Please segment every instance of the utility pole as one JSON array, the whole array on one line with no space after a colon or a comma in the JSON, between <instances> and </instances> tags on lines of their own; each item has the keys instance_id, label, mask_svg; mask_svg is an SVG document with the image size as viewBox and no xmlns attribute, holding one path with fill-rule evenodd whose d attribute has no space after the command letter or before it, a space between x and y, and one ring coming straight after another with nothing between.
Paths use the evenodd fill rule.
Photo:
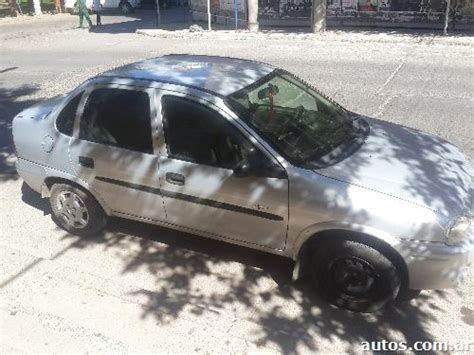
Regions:
<instances>
[{"instance_id":1,"label":"utility pole","mask_svg":"<svg viewBox=\"0 0 474 355\"><path fill-rule=\"evenodd\" d=\"M234 0L234 9L235 25L235 30L238 30L238 0Z\"/></svg>"},{"instance_id":2,"label":"utility pole","mask_svg":"<svg viewBox=\"0 0 474 355\"><path fill-rule=\"evenodd\" d=\"M160 7L159 0L156 0L156 25L158 29L161 25L161 18Z\"/></svg>"},{"instance_id":3,"label":"utility pole","mask_svg":"<svg viewBox=\"0 0 474 355\"><path fill-rule=\"evenodd\" d=\"M208 23L208 30L210 31L212 30L211 25L211 9L210 0L207 0L207 7Z\"/></svg>"},{"instance_id":4,"label":"utility pole","mask_svg":"<svg viewBox=\"0 0 474 355\"><path fill-rule=\"evenodd\" d=\"M449 19L450 5L450 0L447 0L446 3L445 19L444 28L443 33L444 31L444 35L447 35L449 23Z\"/></svg>"},{"instance_id":5,"label":"utility pole","mask_svg":"<svg viewBox=\"0 0 474 355\"><path fill-rule=\"evenodd\" d=\"M326 28L326 0L313 0L312 10L311 17L312 32L315 33L324 32Z\"/></svg>"},{"instance_id":6,"label":"utility pole","mask_svg":"<svg viewBox=\"0 0 474 355\"><path fill-rule=\"evenodd\" d=\"M248 0L248 28L250 32L258 32L259 28L258 19L258 0Z\"/></svg>"}]
</instances>

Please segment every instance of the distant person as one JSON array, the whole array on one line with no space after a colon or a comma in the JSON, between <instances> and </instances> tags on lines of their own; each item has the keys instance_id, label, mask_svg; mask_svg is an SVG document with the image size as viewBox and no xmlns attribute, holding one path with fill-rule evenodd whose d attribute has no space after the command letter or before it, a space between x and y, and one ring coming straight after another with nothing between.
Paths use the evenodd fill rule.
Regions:
<instances>
[{"instance_id":1,"label":"distant person","mask_svg":"<svg viewBox=\"0 0 474 355\"><path fill-rule=\"evenodd\" d=\"M79 28L83 28L83 21L84 17L85 17L90 27L92 27L93 26L91 20L89 16L87 7L86 2L86 0L77 0L79 12Z\"/></svg>"},{"instance_id":2,"label":"distant person","mask_svg":"<svg viewBox=\"0 0 474 355\"><path fill-rule=\"evenodd\" d=\"M101 4L100 0L93 0L93 8L96 15L96 24L97 26L101 26L102 25L101 20Z\"/></svg>"},{"instance_id":3,"label":"distant person","mask_svg":"<svg viewBox=\"0 0 474 355\"><path fill-rule=\"evenodd\" d=\"M23 15L23 10L22 12L21 4L20 0L16 0L16 6L17 12L21 15Z\"/></svg>"},{"instance_id":4,"label":"distant person","mask_svg":"<svg viewBox=\"0 0 474 355\"><path fill-rule=\"evenodd\" d=\"M55 6L55 10L57 14L62 12L61 0L54 0Z\"/></svg>"}]
</instances>

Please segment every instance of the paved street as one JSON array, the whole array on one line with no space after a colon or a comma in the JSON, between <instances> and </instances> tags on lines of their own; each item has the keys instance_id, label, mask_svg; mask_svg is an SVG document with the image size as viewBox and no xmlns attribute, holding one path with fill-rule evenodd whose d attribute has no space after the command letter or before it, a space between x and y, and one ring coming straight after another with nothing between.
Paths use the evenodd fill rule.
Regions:
<instances>
[{"instance_id":1,"label":"paved street","mask_svg":"<svg viewBox=\"0 0 474 355\"><path fill-rule=\"evenodd\" d=\"M290 35L267 41L257 36L248 40L219 37L215 39L150 37L136 34L135 28L151 28L154 18L140 12L130 18L113 15L103 17L104 28L99 31L76 30L77 17L67 15L22 21L0 20L0 248L0 352L110 351L120 353L136 351L239 353L258 351L281 353L311 353L315 351L360 352L360 341L371 340L474 342L474 276L457 290L424 292L416 301L389 309L379 314L361 315L329 307L309 290L303 282L292 283L290 279L292 264L290 260L165 229L122 220L113 220L104 235L81 239L59 230L51 220L48 203L30 190L13 172L14 153L10 131L12 118L20 110L43 99L66 92L94 74L117 65L170 53L184 53L235 56L263 61L280 66L302 77L351 110L437 134L460 146L474 164L473 39L466 37L438 40L428 35L387 34L381 37L370 32L364 36L332 32L312 40Z\"/></svg>"}]
</instances>

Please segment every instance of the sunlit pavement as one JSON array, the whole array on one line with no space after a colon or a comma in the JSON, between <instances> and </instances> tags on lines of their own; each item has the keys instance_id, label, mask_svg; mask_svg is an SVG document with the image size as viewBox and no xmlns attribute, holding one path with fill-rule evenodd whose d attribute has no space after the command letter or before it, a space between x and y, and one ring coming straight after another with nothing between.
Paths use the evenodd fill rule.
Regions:
<instances>
[{"instance_id":1,"label":"sunlit pavement","mask_svg":"<svg viewBox=\"0 0 474 355\"><path fill-rule=\"evenodd\" d=\"M39 21L25 20L21 27L9 21L0 21L0 169L0 195L2 199L0 214L1 273L0 288L1 352L32 351L38 352L85 351L129 352L135 351L241 353L256 351L303 353L318 351L360 352L361 341L381 339L414 342L420 340L471 342L474 328L473 277L457 290L442 292L423 292L419 299L374 315L359 315L329 307L300 282L290 282L291 262L282 258L165 229L114 219L105 234L83 239L69 235L56 227L50 218L48 204L25 186L12 169L14 159L10 128L11 118L21 109L41 99L65 92L95 73L128 62L169 53L188 53L236 56L269 62L294 72L311 82L351 110L435 133L459 145L474 163L473 82L473 45L414 44L413 40L390 42L360 41L319 40L313 43L293 39L273 41L163 39L136 35L133 24L117 25L115 21L132 22L120 16L104 18L105 29L99 33L73 29L77 17L65 16Z\"/></svg>"}]
</instances>

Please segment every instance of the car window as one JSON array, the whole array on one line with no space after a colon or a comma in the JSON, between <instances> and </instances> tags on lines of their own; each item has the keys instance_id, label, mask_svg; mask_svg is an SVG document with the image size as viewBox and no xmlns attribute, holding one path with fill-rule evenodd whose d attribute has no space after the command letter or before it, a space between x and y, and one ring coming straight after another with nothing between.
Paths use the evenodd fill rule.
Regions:
<instances>
[{"instance_id":1,"label":"car window","mask_svg":"<svg viewBox=\"0 0 474 355\"><path fill-rule=\"evenodd\" d=\"M234 127L215 111L195 101L189 99L167 95L162 98L162 108L165 133L169 156L173 158L192 162L200 164L232 169L244 164L248 164L259 168L260 173L266 170L267 175L275 167L270 159L257 149Z\"/></svg>"},{"instance_id":2,"label":"car window","mask_svg":"<svg viewBox=\"0 0 474 355\"><path fill-rule=\"evenodd\" d=\"M367 132L367 126L362 121L354 122L358 119L338 105L325 98L310 86L293 76L281 70L277 70L251 85L228 96L225 101L236 113L239 117L254 129L277 151L295 165L307 168L316 168L333 164L343 159L359 148L365 139Z\"/></svg>"},{"instance_id":3,"label":"car window","mask_svg":"<svg viewBox=\"0 0 474 355\"><path fill-rule=\"evenodd\" d=\"M56 122L56 126L59 132L72 137L74 122L78 106L80 102L83 92L81 92L74 97L74 98L69 101L60 113L57 118Z\"/></svg>"},{"instance_id":4,"label":"car window","mask_svg":"<svg viewBox=\"0 0 474 355\"><path fill-rule=\"evenodd\" d=\"M262 91L257 89L249 92L247 98L250 104L256 106L263 106L267 107L271 104L275 107L294 108L292 109L301 108L310 111L318 111L318 101L306 91L302 90L293 83L279 76L274 76L270 81L269 79L267 89L262 96ZM278 111L272 113L276 115Z\"/></svg>"},{"instance_id":5,"label":"car window","mask_svg":"<svg viewBox=\"0 0 474 355\"><path fill-rule=\"evenodd\" d=\"M147 92L122 89L110 88L101 88L93 91L88 98L80 123L80 139L146 153L153 153L152 138L150 116L150 101Z\"/></svg>"}]
</instances>

